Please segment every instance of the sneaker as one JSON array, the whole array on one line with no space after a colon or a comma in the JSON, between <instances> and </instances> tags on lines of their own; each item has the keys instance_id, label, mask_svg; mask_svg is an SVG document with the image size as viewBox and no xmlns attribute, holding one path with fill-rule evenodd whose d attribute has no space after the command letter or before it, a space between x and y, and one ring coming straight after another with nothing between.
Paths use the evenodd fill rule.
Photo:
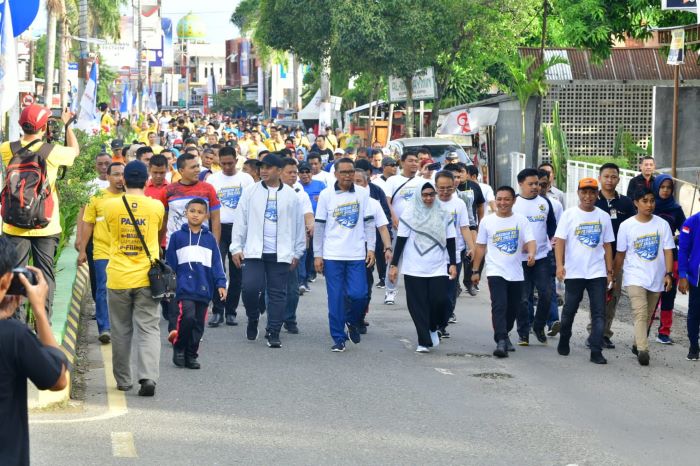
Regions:
<instances>
[{"instance_id":1,"label":"sneaker","mask_svg":"<svg viewBox=\"0 0 700 466\"><path fill-rule=\"evenodd\" d=\"M450 324L454 324L458 322L455 314L453 312L448 320L449 325Z\"/></svg>"},{"instance_id":2,"label":"sneaker","mask_svg":"<svg viewBox=\"0 0 700 466\"><path fill-rule=\"evenodd\" d=\"M435 332L430 332L430 335L432 343L433 348L435 348L439 346L440 342L440 338L437 331L433 331Z\"/></svg>"},{"instance_id":3,"label":"sneaker","mask_svg":"<svg viewBox=\"0 0 700 466\"><path fill-rule=\"evenodd\" d=\"M176 330L171 330L169 333L168 337L168 341L172 344L174 344L175 340L176 340L178 335L178 331Z\"/></svg>"},{"instance_id":4,"label":"sneaker","mask_svg":"<svg viewBox=\"0 0 700 466\"><path fill-rule=\"evenodd\" d=\"M597 364L607 364L607 361L602 354L602 352L597 351L595 352L591 352L590 359L591 362Z\"/></svg>"},{"instance_id":5,"label":"sneaker","mask_svg":"<svg viewBox=\"0 0 700 466\"><path fill-rule=\"evenodd\" d=\"M246 334L248 340L255 341L257 338L259 333L258 330L258 320L249 320L247 325Z\"/></svg>"},{"instance_id":6,"label":"sneaker","mask_svg":"<svg viewBox=\"0 0 700 466\"><path fill-rule=\"evenodd\" d=\"M197 358L190 358L185 361L185 367L189 368L190 369L197 370L201 368L201 364L198 362Z\"/></svg>"},{"instance_id":7,"label":"sneaker","mask_svg":"<svg viewBox=\"0 0 700 466\"><path fill-rule=\"evenodd\" d=\"M173 362L176 367L185 367L186 363L185 356L185 351L175 349L173 353Z\"/></svg>"},{"instance_id":8,"label":"sneaker","mask_svg":"<svg viewBox=\"0 0 700 466\"><path fill-rule=\"evenodd\" d=\"M119 385L118 383L117 388L120 391L130 391L133 387L133 385L131 384L123 385Z\"/></svg>"},{"instance_id":9,"label":"sneaker","mask_svg":"<svg viewBox=\"0 0 700 466\"><path fill-rule=\"evenodd\" d=\"M506 340L506 348L508 352L515 352L516 350L511 341L509 337L507 337Z\"/></svg>"},{"instance_id":10,"label":"sneaker","mask_svg":"<svg viewBox=\"0 0 700 466\"><path fill-rule=\"evenodd\" d=\"M700 349L698 348L691 348L688 354L686 359L689 361L696 361L700 360Z\"/></svg>"},{"instance_id":11,"label":"sneaker","mask_svg":"<svg viewBox=\"0 0 700 466\"><path fill-rule=\"evenodd\" d=\"M545 344L547 343L547 338L545 334L544 329L537 330L533 329L533 332L540 343Z\"/></svg>"},{"instance_id":12,"label":"sneaker","mask_svg":"<svg viewBox=\"0 0 700 466\"><path fill-rule=\"evenodd\" d=\"M396 292L395 290L387 290L385 293L385 297L384 304L387 305L393 305L395 304Z\"/></svg>"},{"instance_id":13,"label":"sneaker","mask_svg":"<svg viewBox=\"0 0 700 466\"><path fill-rule=\"evenodd\" d=\"M548 332L547 331L547 336L552 337L556 336L559 332L561 327L561 325L560 321L556 321L554 322L553 322Z\"/></svg>"},{"instance_id":14,"label":"sneaker","mask_svg":"<svg viewBox=\"0 0 700 466\"><path fill-rule=\"evenodd\" d=\"M570 353L569 339L567 338L561 338L558 344L557 349L558 354L564 356L568 356Z\"/></svg>"},{"instance_id":15,"label":"sneaker","mask_svg":"<svg viewBox=\"0 0 700 466\"><path fill-rule=\"evenodd\" d=\"M315 276L310 277L309 280L310 283L314 283L316 280L317 276L313 275Z\"/></svg>"},{"instance_id":16,"label":"sneaker","mask_svg":"<svg viewBox=\"0 0 700 466\"><path fill-rule=\"evenodd\" d=\"M639 351L638 356L637 356L639 364L643 366L648 366L650 361L649 351Z\"/></svg>"},{"instance_id":17,"label":"sneaker","mask_svg":"<svg viewBox=\"0 0 700 466\"><path fill-rule=\"evenodd\" d=\"M223 323L223 315L215 313L213 313L208 322L208 326L212 328L216 328L217 327L221 324Z\"/></svg>"},{"instance_id":18,"label":"sneaker","mask_svg":"<svg viewBox=\"0 0 700 466\"><path fill-rule=\"evenodd\" d=\"M508 357L507 343L506 340L500 340L497 344L497 348L494 350L493 355L499 358L504 358Z\"/></svg>"},{"instance_id":19,"label":"sneaker","mask_svg":"<svg viewBox=\"0 0 700 466\"><path fill-rule=\"evenodd\" d=\"M445 329L440 329L437 331L439 338L443 339L441 338L449 339L450 337L450 333Z\"/></svg>"},{"instance_id":20,"label":"sneaker","mask_svg":"<svg viewBox=\"0 0 700 466\"><path fill-rule=\"evenodd\" d=\"M471 296L476 296L477 292L474 288L474 286L472 283L468 283L467 285L466 283L466 289L467 293Z\"/></svg>"},{"instance_id":21,"label":"sneaker","mask_svg":"<svg viewBox=\"0 0 700 466\"><path fill-rule=\"evenodd\" d=\"M306 288L302 285L301 284L298 288L300 297L301 296L303 296L306 291Z\"/></svg>"},{"instance_id":22,"label":"sneaker","mask_svg":"<svg viewBox=\"0 0 700 466\"><path fill-rule=\"evenodd\" d=\"M639 353L637 349L637 346L636 345L632 345L631 351L634 355L638 355Z\"/></svg>"},{"instance_id":23,"label":"sneaker","mask_svg":"<svg viewBox=\"0 0 700 466\"><path fill-rule=\"evenodd\" d=\"M363 335L367 334L367 326L363 324L361 324L358 326L358 330L361 335Z\"/></svg>"},{"instance_id":24,"label":"sneaker","mask_svg":"<svg viewBox=\"0 0 700 466\"><path fill-rule=\"evenodd\" d=\"M311 290L309 286L307 285L309 284L307 284L303 285L303 286L305 290L306 293L311 292Z\"/></svg>"},{"instance_id":25,"label":"sneaker","mask_svg":"<svg viewBox=\"0 0 700 466\"><path fill-rule=\"evenodd\" d=\"M415 351L417 352L415 353L429 353L430 351L430 349L426 347L419 345L418 345Z\"/></svg>"},{"instance_id":26,"label":"sneaker","mask_svg":"<svg viewBox=\"0 0 700 466\"><path fill-rule=\"evenodd\" d=\"M529 346L529 335L525 335L527 336L520 336L518 342L518 346Z\"/></svg>"},{"instance_id":27,"label":"sneaker","mask_svg":"<svg viewBox=\"0 0 700 466\"><path fill-rule=\"evenodd\" d=\"M380 279L376 285L376 288L380 289L384 289L386 286L384 279Z\"/></svg>"},{"instance_id":28,"label":"sneaker","mask_svg":"<svg viewBox=\"0 0 700 466\"><path fill-rule=\"evenodd\" d=\"M354 344L358 344L361 340L361 336L359 331L357 327L353 326L354 325L347 324L349 338Z\"/></svg>"},{"instance_id":29,"label":"sneaker","mask_svg":"<svg viewBox=\"0 0 700 466\"><path fill-rule=\"evenodd\" d=\"M616 346L615 345L611 340L609 337L605 336L603 338L603 348L610 349L615 349Z\"/></svg>"},{"instance_id":30,"label":"sneaker","mask_svg":"<svg viewBox=\"0 0 700 466\"><path fill-rule=\"evenodd\" d=\"M460 297L463 291L462 287L459 285L457 285L456 290L456 296L459 297Z\"/></svg>"},{"instance_id":31,"label":"sneaker","mask_svg":"<svg viewBox=\"0 0 700 466\"><path fill-rule=\"evenodd\" d=\"M344 352L345 350L345 345L342 343L337 343L331 347L331 351L334 352Z\"/></svg>"},{"instance_id":32,"label":"sneaker","mask_svg":"<svg viewBox=\"0 0 700 466\"><path fill-rule=\"evenodd\" d=\"M109 344L111 341L111 335L109 331L102 331L97 339L103 344Z\"/></svg>"},{"instance_id":33,"label":"sneaker","mask_svg":"<svg viewBox=\"0 0 700 466\"><path fill-rule=\"evenodd\" d=\"M299 330L297 324L295 323L285 323L284 326L288 333L293 334L299 334Z\"/></svg>"},{"instance_id":34,"label":"sneaker","mask_svg":"<svg viewBox=\"0 0 700 466\"><path fill-rule=\"evenodd\" d=\"M656 342L661 344L670 345L671 345L675 342L668 335L658 334L656 338Z\"/></svg>"},{"instance_id":35,"label":"sneaker","mask_svg":"<svg viewBox=\"0 0 700 466\"><path fill-rule=\"evenodd\" d=\"M474 291L478 293L480 290L479 286L477 284L473 284L472 286Z\"/></svg>"},{"instance_id":36,"label":"sneaker","mask_svg":"<svg viewBox=\"0 0 700 466\"><path fill-rule=\"evenodd\" d=\"M143 379L139 381L141 386L137 396L150 397L155 395L155 390L156 382L150 379Z\"/></svg>"},{"instance_id":37,"label":"sneaker","mask_svg":"<svg viewBox=\"0 0 700 466\"><path fill-rule=\"evenodd\" d=\"M268 332L267 342L267 346L271 348L281 348L281 342L279 336L279 332L275 331L272 331Z\"/></svg>"},{"instance_id":38,"label":"sneaker","mask_svg":"<svg viewBox=\"0 0 700 466\"><path fill-rule=\"evenodd\" d=\"M226 315L225 318L225 322L227 326L236 326L238 325L235 315Z\"/></svg>"}]
</instances>

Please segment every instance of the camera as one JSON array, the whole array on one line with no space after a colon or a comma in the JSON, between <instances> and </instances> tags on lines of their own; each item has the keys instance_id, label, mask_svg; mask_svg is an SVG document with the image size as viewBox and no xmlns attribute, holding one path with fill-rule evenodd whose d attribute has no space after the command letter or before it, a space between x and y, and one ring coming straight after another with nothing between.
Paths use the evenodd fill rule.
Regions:
<instances>
[{"instance_id":1,"label":"camera","mask_svg":"<svg viewBox=\"0 0 700 466\"><path fill-rule=\"evenodd\" d=\"M436 162L428 165L427 164L427 169L431 171L441 170L441 164L438 162Z\"/></svg>"},{"instance_id":2,"label":"camera","mask_svg":"<svg viewBox=\"0 0 700 466\"><path fill-rule=\"evenodd\" d=\"M9 288L6 293L8 295L16 295L27 296L27 292L24 286L20 281L19 276L21 274L25 276L31 285L37 285L37 279L34 273L30 270L23 267L13 268L13 277L11 282Z\"/></svg>"}]
</instances>

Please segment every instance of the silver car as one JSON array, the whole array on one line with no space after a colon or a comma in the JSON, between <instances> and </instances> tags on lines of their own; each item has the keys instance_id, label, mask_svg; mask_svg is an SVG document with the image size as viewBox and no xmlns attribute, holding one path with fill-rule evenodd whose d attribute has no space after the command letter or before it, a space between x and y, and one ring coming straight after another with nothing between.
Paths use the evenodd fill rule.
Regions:
<instances>
[{"instance_id":1,"label":"silver car","mask_svg":"<svg viewBox=\"0 0 700 466\"><path fill-rule=\"evenodd\" d=\"M438 162L444 164L447 154L453 152L457 154L460 161L468 165L473 164L461 146L447 139L430 137L404 138L392 140L388 143L387 147L391 152L399 157L405 153L410 152L416 152L419 148L424 147L428 149L434 162Z\"/></svg>"}]
</instances>

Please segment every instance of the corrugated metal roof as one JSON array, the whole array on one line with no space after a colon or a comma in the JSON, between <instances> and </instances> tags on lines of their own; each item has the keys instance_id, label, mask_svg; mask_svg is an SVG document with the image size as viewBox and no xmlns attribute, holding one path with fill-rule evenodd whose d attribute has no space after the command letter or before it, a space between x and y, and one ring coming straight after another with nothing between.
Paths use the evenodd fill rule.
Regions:
<instances>
[{"instance_id":1,"label":"corrugated metal roof","mask_svg":"<svg viewBox=\"0 0 700 466\"><path fill-rule=\"evenodd\" d=\"M546 56L558 54L565 56L569 62L568 66L559 65L549 70L547 74L548 80L554 81L581 80L620 80L667 81L673 79L673 67L666 64L666 58L663 54L661 48L613 48L610 57L599 63L593 63L590 50L578 49L546 49ZM698 66L698 55L693 52L687 52L685 59L686 64L681 65L680 76L682 80L700 80L700 66ZM541 63L539 48L522 48L518 50L522 56L531 56L535 58L535 67Z\"/></svg>"}]
</instances>

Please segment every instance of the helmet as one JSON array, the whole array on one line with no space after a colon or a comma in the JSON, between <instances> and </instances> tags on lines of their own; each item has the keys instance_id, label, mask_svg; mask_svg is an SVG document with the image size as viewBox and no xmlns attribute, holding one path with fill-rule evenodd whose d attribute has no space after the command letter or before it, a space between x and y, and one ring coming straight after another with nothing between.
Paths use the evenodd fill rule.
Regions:
<instances>
[{"instance_id":1,"label":"helmet","mask_svg":"<svg viewBox=\"0 0 700 466\"><path fill-rule=\"evenodd\" d=\"M26 107L22 112L20 116L19 123L23 130L35 133L45 127L51 114L51 112L49 108L37 104L33 104Z\"/></svg>"}]
</instances>

